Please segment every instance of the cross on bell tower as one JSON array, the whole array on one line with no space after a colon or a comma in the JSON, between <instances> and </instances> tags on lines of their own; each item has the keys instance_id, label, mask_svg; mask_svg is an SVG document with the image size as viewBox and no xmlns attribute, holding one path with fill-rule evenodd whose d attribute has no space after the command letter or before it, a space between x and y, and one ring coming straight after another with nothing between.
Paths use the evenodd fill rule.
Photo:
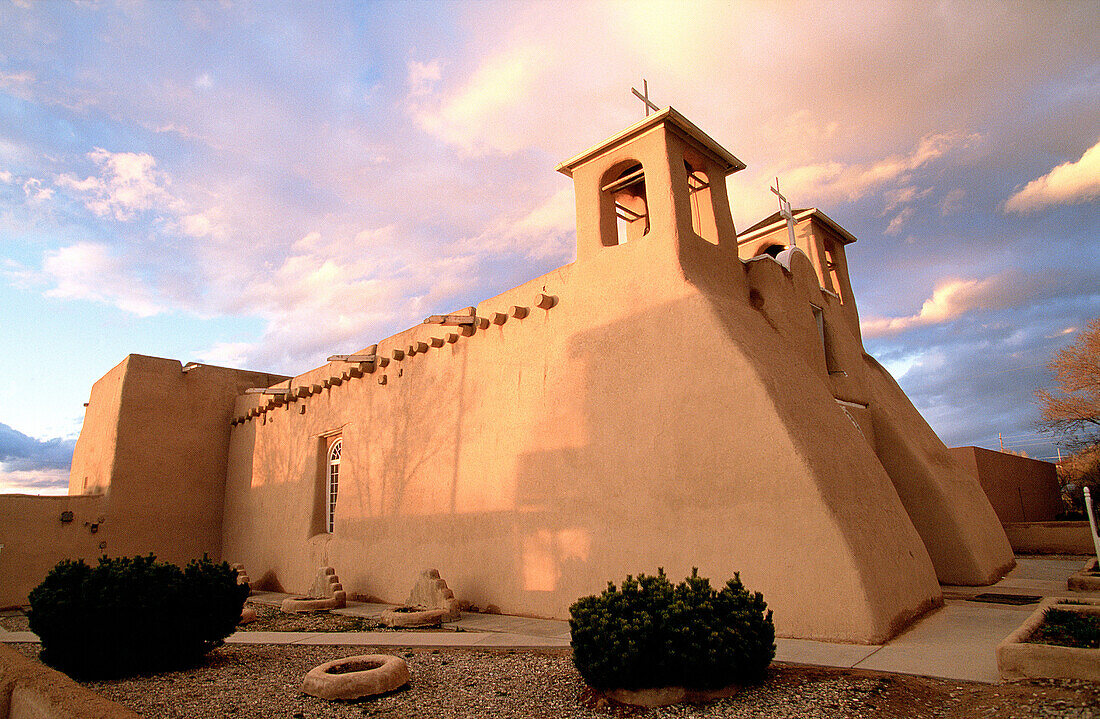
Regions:
<instances>
[{"instance_id":1,"label":"cross on bell tower","mask_svg":"<svg viewBox=\"0 0 1100 719\"><path fill-rule=\"evenodd\" d=\"M649 98L648 93L648 85L647 80L643 79L643 92L641 93L632 87L631 92L645 104L645 114L647 118L651 110L658 113L659 109Z\"/></svg>"},{"instance_id":2,"label":"cross on bell tower","mask_svg":"<svg viewBox=\"0 0 1100 719\"><path fill-rule=\"evenodd\" d=\"M784 195L780 192L778 176L775 179L775 186L770 189L777 196L779 204L779 213L782 218L786 220L789 239L788 247L792 248L796 247L795 231L794 230L795 222L790 203Z\"/></svg>"}]
</instances>

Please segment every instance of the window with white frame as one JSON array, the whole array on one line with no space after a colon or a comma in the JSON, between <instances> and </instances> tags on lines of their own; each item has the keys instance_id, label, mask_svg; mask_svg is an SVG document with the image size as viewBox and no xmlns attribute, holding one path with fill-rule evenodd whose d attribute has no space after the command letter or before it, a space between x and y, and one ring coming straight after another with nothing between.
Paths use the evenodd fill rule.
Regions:
<instances>
[{"instance_id":1,"label":"window with white frame","mask_svg":"<svg viewBox=\"0 0 1100 719\"><path fill-rule=\"evenodd\" d=\"M342 439L337 438L331 445L329 449L327 465L327 494L326 517L326 531L331 534L334 530L334 520L337 500L342 447Z\"/></svg>"}]
</instances>

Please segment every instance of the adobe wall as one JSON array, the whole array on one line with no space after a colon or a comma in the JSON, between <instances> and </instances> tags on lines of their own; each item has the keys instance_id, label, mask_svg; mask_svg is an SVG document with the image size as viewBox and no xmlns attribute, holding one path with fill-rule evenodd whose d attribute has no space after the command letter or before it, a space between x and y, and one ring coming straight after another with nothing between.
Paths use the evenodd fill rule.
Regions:
<instances>
[{"instance_id":1,"label":"adobe wall","mask_svg":"<svg viewBox=\"0 0 1100 719\"><path fill-rule=\"evenodd\" d=\"M523 615L567 617L569 603L631 573L665 570L676 580L696 566L719 584L738 570L749 588L764 592L781 635L863 642L882 641L941 600L935 569L872 445L832 397L812 315L784 311L774 293L815 292L838 327L846 324L812 279L799 280L775 264L765 304L788 317L769 317L750 306L746 266L708 243L696 246L698 268L715 281L704 293L677 262L679 248L644 241L613 247L479 304L479 318L522 305L531 312L448 343L445 336L458 328L416 327L378 344L389 366L323 389L324 381L347 371L337 362L293 379L294 387L317 385L318 391L278 407L249 396L238 399L237 416L255 415L233 428L226 494L224 556L245 564L253 578L302 592L321 563L335 566L346 589L402 602L422 568L437 567L458 597ZM342 432L341 483L334 534L323 532L325 436ZM531 307L537 293L555 295L559 304L548 311ZM421 341L430 349L397 361L392 353ZM798 329L781 334L773 323L785 321Z\"/></svg>"},{"instance_id":2,"label":"adobe wall","mask_svg":"<svg viewBox=\"0 0 1100 719\"><path fill-rule=\"evenodd\" d=\"M937 437L890 375L864 351L857 330L858 318L837 294L821 290L817 283L820 273L800 251L791 256L789 272L767 255L747 261L750 304L757 307L772 328L798 350L875 454L876 463L886 472L934 564L939 581L949 584L977 585L995 582L1015 565L1012 550L980 487ZM811 304L823 309L824 343L807 309ZM837 447L839 438L822 437L822 441Z\"/></svg>"},{"instance_id":3,"label":"adobe wall","mask_svg":"<svg viewBox=\"0 0 1100 719\"><path fill-rule=\"evenodd\" d=\"M279 375L199 365L184 372L180 361L131 354L93 387L81 434L75 447L70 479L70 490L87 487L106 493L106 514L111 536L105 551L114 557L154 552L161 560L182 564L205 553L217 558L220 552L222 503L229 437L228 425L235 398L248 387L267 385L285 378Z\"/></svg>"},{"instance_id":4,"label":"adobe wall","mask_svg":"<svg viewBox=\"0 0 1100 719\"><path fill-rule=\"evenodd\" d=\"M995 582L1014 565L1011 548L979 485L969 476L965 463L948 451L886 370L862 350L858 315L847 271L847 260L840 237L814 215L796 222L796 243L809 251L808 256L790 260L796 277L795 263L812 268L821 286L834 288L836 292L807 287L801 292L771 292L781 306L764 305L760 308L779 332L813 338L803 325L791 321L792 313L804 322L808 303L825 309L825 373L833 395L858 425L894 484L935 565L939 579L947 584L979 585ZM780 226L745 243L740 250L749 253L789 241L785 226ZM776 286L764 277L776 274L770 257L745 258L753 273L763 276L752 285Z\"/></svg>"},{"instance_id":5,"label":"adobe wall","mask_svg":"<svg viewBox=\"0 0 1100 719\"><path fill-rule=\"evenodd\" d=\"M50 569L63 559L84 559L91 563L104 552L99 545L108 535L100 521L104 516L106 502L103 496L83 496L79 497L0 494L0 565L0 607L26 605L28 593L43 580ZM62 512L72 512L73 518L69 522L62 521Z\"/></svg>"},{"instance_id":6,"label":"adobe wall","mask_svg":"<svg viewBox=\"0 0 1100 719\"><path fill-rule=\"evenodd\" d=\"M85 406L85 414L80 434L75 445L70 471L68 494L72 496L76 495L105 493L110 485L117 444L118 420L121 410L122 390L129 361L129 356L98 380L91 389L89 401Z\"/></svg>"},{"instance_id":7,"label":"adobe wall","mask_svg":"<svg viewBox=\"0 0 1100 719\"><path fill-rule=\"evenodd\" d=\"M863 371L858 375L869 391L876 432L876 452L927 547L941 583L970 586L992 584L1007 574L1015 564L1014 555L998 519L980 486L931 429L889 373L871 355L864 355Z\"/></svg>"},{"instance_id":8,"label":"adobe wall","mask_svg":"<svg viewBox=\"0 0 1100 719\"><path fill-rule=\"evenodd\" d=\"M0 719L84 719L88 717L99 719L140 719L140 715L80 685L64 674L24 656L10 647L0 645Z\"/></svg>"},{"instance_id":9,"label":"adobe wall","mask_svg":"<svg viewBox=\"0 0 1100 719\"><path fill-rule=\"evenodd\" d=\"M1064 510L1057 475L1056 466L1052 463L972 446L951 448L952 454L968 468L978 480L995 512L1002 523L1017 522L1041 522L1054 521L1058 513Z\"/></svg>"},{"instance_id":10,"label":"adobe wall","mask_svg":"<svg viewBox=\"0 0 1100 719\"><path fill-rule=\"evenodd\" d=\"M1004 530L1015 552L1022 554L1067 554L1090 555L1096 553L1088 520L1073 521L1008 522L1004 524Z\"/></svg>"}]
</instances>

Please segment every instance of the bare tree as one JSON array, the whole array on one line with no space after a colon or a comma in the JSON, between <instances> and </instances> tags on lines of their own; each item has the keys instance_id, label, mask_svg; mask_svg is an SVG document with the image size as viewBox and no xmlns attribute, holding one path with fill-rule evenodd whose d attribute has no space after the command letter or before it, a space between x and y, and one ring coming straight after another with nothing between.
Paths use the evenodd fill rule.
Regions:
<instances>
[{"instance_id":1,"label":"bare tree","mask_svg":"<svg viewBox=\"0 0 1100 719\"><path fill-rule=\"evenodd\" d=\"M1080 450L1100 444L1100 317L1091 321L1072 343L1058 352L1048 365L1055 378L1056 391L1038 390L1036 394L1042 407L1041 427L1060 436L1060 443L1074 450Z\"/></svg>"}]
</instances>

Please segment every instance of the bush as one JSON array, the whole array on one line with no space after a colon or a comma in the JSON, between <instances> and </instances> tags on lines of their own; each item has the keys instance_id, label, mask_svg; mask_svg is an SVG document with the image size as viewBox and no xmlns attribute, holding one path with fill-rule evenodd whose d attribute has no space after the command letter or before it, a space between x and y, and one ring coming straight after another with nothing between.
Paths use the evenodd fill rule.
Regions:
<instances>
[{"instance_id":1,"label":"bush","mask_svg":"<svg viewBox=\"0 0 1100 719\"><path fill-rule=\"evenodd\" d=\"M597 689L635 689L665 686L682 686L694 689L711 689L762 679L775 653L773 616L760 593L749 594L737 574L718 592L694 568L690 577L674 587L660 568L657 576L627 577L619 591L612 582L602 594L581 598L569 608L574 664L587 683Z\"/></svg>"},{"instance_id":2,"label":"bush","mask_svg":"<svg viewBox=\"0 0 1100 719\"><path fill-rule=\"evenodd\" d=\"M95 569L80 561L64 560L54 567L39 586L30 593L29 627L42 639L42 660L68 673L82 678L115 676L184 666L195 663L235 631L249 588L236 584L236 573L227 563L215 564L205 555L201 561L192 560L184 570L173 564L157 562L154 555L127 558L101 558Z\"/></svg>"}]
</instances>

